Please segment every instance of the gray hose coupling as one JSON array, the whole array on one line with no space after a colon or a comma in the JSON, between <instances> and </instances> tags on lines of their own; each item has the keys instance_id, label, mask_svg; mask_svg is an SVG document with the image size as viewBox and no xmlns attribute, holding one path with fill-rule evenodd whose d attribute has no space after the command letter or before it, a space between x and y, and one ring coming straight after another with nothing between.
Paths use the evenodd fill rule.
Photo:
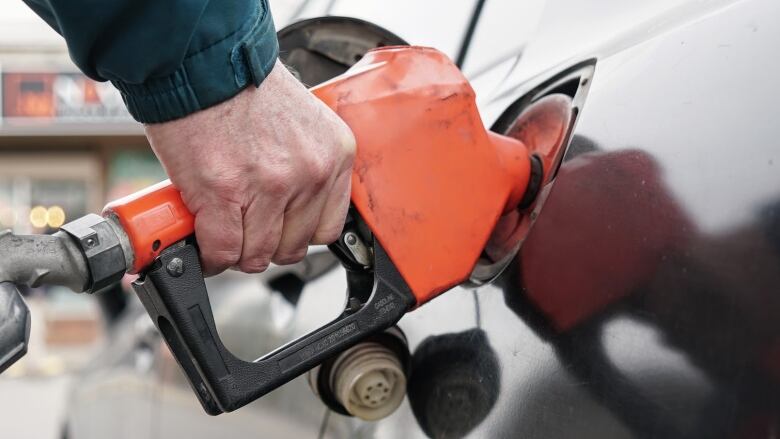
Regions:
<instances>
[{"instance_id":1,"label":"gray hose coupling","mask_svg":"<svg viewBox=\"0 0 780 439\"><path fill-rule=\"evenodd\" d=\"M127 270L129 258L127 258L124 248L129 248L125 234L113 220L104 218L95 214L89 214L62 226L61 230L71 236L79 247L84 256L89 272L89 281L85 291L91 293L96 292L120 280Z\"/></svg>"}]
</instances>

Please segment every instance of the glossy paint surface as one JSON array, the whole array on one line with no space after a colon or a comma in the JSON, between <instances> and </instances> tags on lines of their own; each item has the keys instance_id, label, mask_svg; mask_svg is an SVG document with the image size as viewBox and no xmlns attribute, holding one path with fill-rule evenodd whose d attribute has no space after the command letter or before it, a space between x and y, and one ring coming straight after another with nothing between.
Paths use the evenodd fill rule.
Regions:
<instances>
[{"instance_id":1,"label":"glossy paint surface","mask_svg":"<svg viewBox=\"0 0 780 439\"><path fill-rule=\"evenodd\" d=\"M468 390L454 384L450 396L413 413L421 426L445 416L453 422L437 422L441 429L427 432L429 437L518 437L714 437L747 438L773 437L778 427L780 312L780 173L777 168L780 146L775 139L774 102L780 91L776 79L780 66L773 57L780 35L770 22L780 11L771 0L730 3L678 21L658 33L581 53L571 63L596 57L596 69L567 154L547 200L513 267L493 285L476 291L469 315L468 291L452 292L401 322L408 335L418 328L422 334L444 326L434 315L450 315L444 302L462 301L459 321L482 322L439 334L442 346L455 334L477 334L454 347L467 359L459 371L475 371ZM492 354L468 354L490 345ZM470 416L474 418L470 429L462 424Z\"/></svg>"}]
</instances>

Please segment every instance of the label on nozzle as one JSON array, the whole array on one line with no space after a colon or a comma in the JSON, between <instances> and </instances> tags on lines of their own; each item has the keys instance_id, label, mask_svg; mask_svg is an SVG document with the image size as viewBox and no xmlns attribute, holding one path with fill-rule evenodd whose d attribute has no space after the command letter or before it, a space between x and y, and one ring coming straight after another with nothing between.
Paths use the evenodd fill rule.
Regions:
<instances>
[{"instance_id":1,"label":"label on nozzle","mask_svg":"<svg viewBox=\"0 0 780 439\"><path fill-rule=\"evenodd\" d=\"M301 363L306 361L336 344L343 339L356 332L359 328L357 322L352 322L335 330L328 335L324 336L282 359L278 363L282 373L286 373Z\"/></svg>"}]
</instances>

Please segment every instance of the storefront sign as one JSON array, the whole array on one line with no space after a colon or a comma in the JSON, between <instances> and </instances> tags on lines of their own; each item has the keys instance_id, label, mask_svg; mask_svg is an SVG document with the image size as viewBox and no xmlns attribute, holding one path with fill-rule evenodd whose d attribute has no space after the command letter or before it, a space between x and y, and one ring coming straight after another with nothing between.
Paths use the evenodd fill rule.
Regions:
<instances>
[{"instance_id":1,"label":"storefront sign","mask_svg":"<svg viewBox=\"0 0 780 439\"><path fill-rule=\"evenodd\" d=\"M2 73L2 117L4 124L15 120L24 121L46 121L54 123L124 121L132 120L125 107L118 91L109 83L101 83L93 81L81 74L75 73L13 73Z\"/></svg>"}]
</instances>

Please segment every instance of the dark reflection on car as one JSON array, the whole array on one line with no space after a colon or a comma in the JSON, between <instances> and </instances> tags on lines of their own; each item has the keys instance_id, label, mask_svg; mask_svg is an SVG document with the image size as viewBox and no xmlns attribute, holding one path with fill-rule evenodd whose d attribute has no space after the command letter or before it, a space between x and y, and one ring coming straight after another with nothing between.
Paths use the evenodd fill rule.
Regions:
<instances>
[{"instance_id":1,"label":"dark reflection on car","mask_svg":"<svg viewBox=\"0 0 780 439\"><path fill-rule=\"evenodd\" d=\"M604 153L588 138L574 138L570 158L562 165L553 203L549 203L522 249L504 288L506 303L545 339L552 344L560 360L600 403L613 412L639 437L761 437L780 427L780 363L777 318L780 313L780 299L774 286L780 284L780 254L777 243L779 200L759 209L757 222L716 235L700 232L664 182L663 168L647 153L633 147ZM659 340L653 345L645 339L646 352L652 352L649 369L620 356L644 356L630 352L644 349L639 334L613 343L607 327L622 323L621 333L646 331ZM662 358L678 354L676 369Z\"/></svg>"}]
</instances>

